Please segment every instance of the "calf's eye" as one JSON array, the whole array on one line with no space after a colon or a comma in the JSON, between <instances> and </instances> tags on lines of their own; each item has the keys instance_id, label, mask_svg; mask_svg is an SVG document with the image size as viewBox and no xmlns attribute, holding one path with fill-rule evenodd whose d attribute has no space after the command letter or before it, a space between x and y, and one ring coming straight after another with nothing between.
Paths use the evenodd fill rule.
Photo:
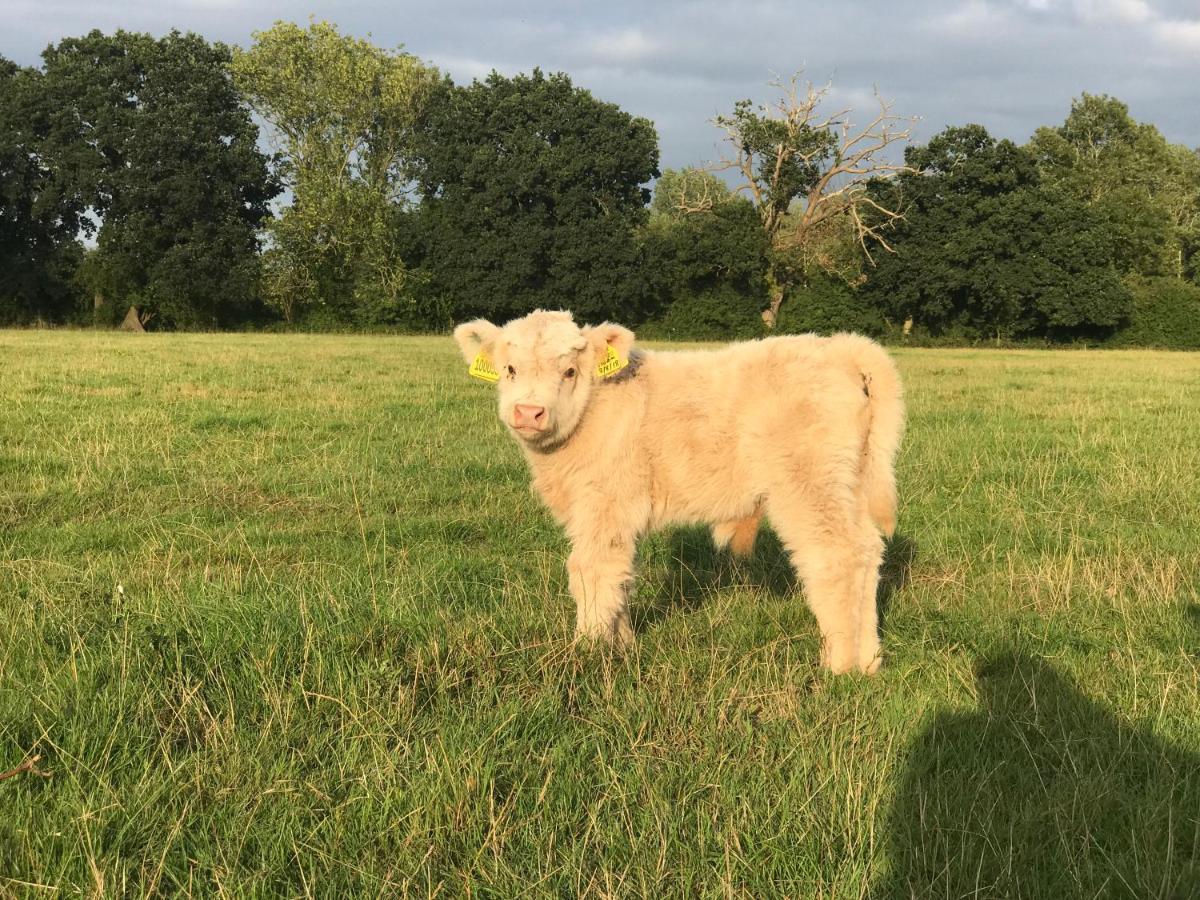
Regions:
<instances>
[{"instance_id":1,"label":"calf's eye","mask_svg":"<svg viewBox=\"0 0 1200 900\"><path fill-rule=\"evenodd\" d=\"M515 370L510 364L507 368L507 373L510 378L514 378L516 374Z\"/></svg>"},{"instance_id":2,"label":"calf's eye","mask_svg":"<svg viewBox=\"0 0 1200 900\"><path fill-rule=\"evenodd\" d=\"M568 368L564 374L564 378L570 379L574 377L576 373L575 368L571 367L573 368Z\"/></svg>"}]
</instances>

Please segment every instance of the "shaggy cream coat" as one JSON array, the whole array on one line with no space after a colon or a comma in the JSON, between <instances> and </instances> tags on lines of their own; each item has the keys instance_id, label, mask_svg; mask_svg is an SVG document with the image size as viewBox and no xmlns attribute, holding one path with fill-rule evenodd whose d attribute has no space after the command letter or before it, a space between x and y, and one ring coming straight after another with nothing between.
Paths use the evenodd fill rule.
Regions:
<instances>
[{"instance_id":1,"label":"shaggy cream coat","mask_svg":"<svg viewBox=\"0 0 1200 900\"><path fill-rule=\"evenodd\" d=\"M903 431L904 413L901 383L894 363L876 343L858 335L776 337L704 351L652 352L633 349L633 333L617 325L578 327L568 313L539 311L499 327L482 319L459 326L454 335L468 361L484 358L498 374L500 416L525 452L536 490L570 537L569 582L577 607L577 633L623 642L633 638L626 603L637 539L649 530L673 523L708 523L716 543L744 555L751 551L761 517L767 516L789 553L823 635L822 661L834 672L875 671L880 663L876 594L884 536L895 530L896 498L893 463ZM610 349L629 366L605 379L596 372Z\"/></svg>"}]
</instances>

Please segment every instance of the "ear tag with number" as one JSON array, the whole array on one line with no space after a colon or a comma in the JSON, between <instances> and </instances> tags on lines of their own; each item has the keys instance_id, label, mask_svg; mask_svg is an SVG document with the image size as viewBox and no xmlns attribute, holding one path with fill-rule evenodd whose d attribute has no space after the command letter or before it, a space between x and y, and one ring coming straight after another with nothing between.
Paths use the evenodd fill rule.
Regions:
<instances>
[{"instance_id":1,"label":"ear tag with number","mask_svg":"<svg viewBox=\"0 0 1200 900\"><path fill-rule=\"evenodd\" d=\"M486 355L480 352L473 360L468 370L470 376L487 382L494 383L498 382L500 377L498 372L495 369Z\"/></svg>"},{"instance_id":2,"label":"ear tag with number","mask_svg":"<svg viewBox=\"0 0 1200 900\"><path fill-rule=\"evenodd\" d=\"M597 365L595 374L600 379L611 377L629 365L628 359L621 359L611 345L608 345L605 358Z\"/></svg>"}]
</instances>

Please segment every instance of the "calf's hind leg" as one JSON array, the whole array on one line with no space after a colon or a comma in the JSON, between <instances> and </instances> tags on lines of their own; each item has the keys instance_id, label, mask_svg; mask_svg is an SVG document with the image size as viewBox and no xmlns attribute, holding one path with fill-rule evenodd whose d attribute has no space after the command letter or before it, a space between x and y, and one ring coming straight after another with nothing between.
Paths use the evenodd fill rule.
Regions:
<instances>
[{"instance_id":1,"label":"calf's hind leg","mask_svg":"<svg viewBox=\"0 0 1200 900\"><path fill-rule=\"evenodd\" d=\"M747 558L752 553L762 515L761 511L756 511L751 515L742 519L723 522L713 525L711 530L714 543L718 549L728 548L737 558Z\"/></svg>"},{"instance_id":2,"label":"calf's hind leg","mask_svg":"<svg viewBox=\"0 0 1200 900\"><path fill-rule=\"evenodd\" d=\"M877 625L876 594L883 545L861 499L851 491L813 489L792 491L771 499L767 513L788 551L822 634L822 663L837 675L855 669L873 674L881 662Z\"/></svg>"}]
</instances>

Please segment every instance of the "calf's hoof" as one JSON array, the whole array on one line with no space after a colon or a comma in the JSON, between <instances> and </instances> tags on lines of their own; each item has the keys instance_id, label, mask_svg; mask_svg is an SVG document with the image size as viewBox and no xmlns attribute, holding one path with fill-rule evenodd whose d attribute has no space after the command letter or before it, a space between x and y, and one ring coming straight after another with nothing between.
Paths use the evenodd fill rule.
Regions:
<instances>
[{"instance_id":1,"label":"calf's hoof","mask_svg":"<svg viewBox=\"0 0 1200 900\"><path fill-rule=\"evenodd\" d=\"M822 643L821 656L821 664L831 673L837 675L846 673L857 667L858 661L857 649L851 641L844 637L836 634L825 636Z\"/></svg>"},{"instance_id":2,"label":"calf's hoof","mask_svg":"<svg viewBox=\"0 0 1200 900\"><path fill-rule=\"evenodd\" d=\"M882 651L880 646L878 640L873 640L869 646L860 647L858 668L864 673L868 675L873 675L879 671L883 661Z\"/></svg>"},{"instance_id":3,"label":"calf's hoof","mask_svg":"<svg viewBox=\"0 0 1200 900\"><path fill-rule=\"evenodd\" d=\"M617 647L625 647L631 645L634 641L634 634L627 614L623 613L610 621L578 623L575 634L577 639L593 640L597 642L610 644Z\"/></svg>"},{"instance_id":4,"label":"calf's hoof","mask_svg":"<svg viewBox=\"0 0 1200 900\"><path fill-rule=\"evenodd\" d=\"M821 664L833 674L838 675L854 671L858 671L868 675L873 675L878 671L882 663L882 654L877 644L872 647L859 649L851 641L836 639L825 639L822 646Z\"/></svg>"}]
</instances>

